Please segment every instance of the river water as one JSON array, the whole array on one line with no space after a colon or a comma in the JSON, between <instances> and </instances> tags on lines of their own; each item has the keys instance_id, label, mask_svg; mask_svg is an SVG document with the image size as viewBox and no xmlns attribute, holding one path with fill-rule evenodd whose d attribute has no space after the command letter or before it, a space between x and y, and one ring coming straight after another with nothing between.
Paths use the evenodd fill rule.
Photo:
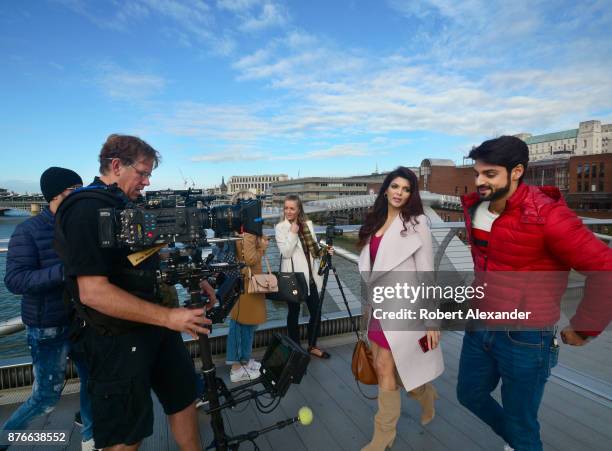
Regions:
<instances>
[{"instance_id":1,"label":"river water","mask_svg":"<svg viewBox=\"0 0 612 451\"><path fill-rule=\"evenodd\" d=\"M20 315L20 297L9 292L4 283L4 279L6 268L6 253L0 253L0 321L15 317ZM4 337L0 337L0 360L13 357L28 355L28 350L26 344L25 331ZM0 248L5 248L7 243L1 241L5 239L9 239L17 225L27 219L30 216L0 216L0 244Z\"/></svg>"}]
</instances>

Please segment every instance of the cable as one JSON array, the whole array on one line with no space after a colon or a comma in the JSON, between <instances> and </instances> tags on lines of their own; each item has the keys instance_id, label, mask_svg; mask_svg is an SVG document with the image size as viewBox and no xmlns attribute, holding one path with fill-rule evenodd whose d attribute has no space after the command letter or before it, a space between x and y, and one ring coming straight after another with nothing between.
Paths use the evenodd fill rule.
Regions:
<instances>
[{"instance_id":1,"label":"cable","mask_svg":"<svg viewBox=\"0 0 612 451\"><path fill-rule=\"evenodd\" d=\"M273 402L266 406L261 406L259 400L256 399L256 405L259 412L265 414L271 413L273 411L279 406L281 397L280 399L280 397L272 401ZM268 409L271 405L272 407Z\"/></svg>"},{"instance_id":2,"label":"cable","mask_svg":"<svg viewBox=\"0 0 612 451\"><path fill-rule=\"evenodd\" d=\"M270 399L270 403L269 403L266 405L263 404L263 402L259 401L260 400L256 398L257 402L264 408L268 408L270 406L278 399L281 399L274 396L273 395Z\"/></svg>"},{"instance_id":3,"label":"cable","mask_svg":"<svg viewBox=\"0 0 612 451\"><path fill-rule=\"evenodd\" d=\"M252 399L249 399L241 410L237 410L236 407L232 408L232 411L237 413L241 413L245 411L249 407L251 400ZM252 394L254 391L249 389L245 389L244 391L238 393L239 396L239 394L248 392Z\"/></svg>"}]
</instances>

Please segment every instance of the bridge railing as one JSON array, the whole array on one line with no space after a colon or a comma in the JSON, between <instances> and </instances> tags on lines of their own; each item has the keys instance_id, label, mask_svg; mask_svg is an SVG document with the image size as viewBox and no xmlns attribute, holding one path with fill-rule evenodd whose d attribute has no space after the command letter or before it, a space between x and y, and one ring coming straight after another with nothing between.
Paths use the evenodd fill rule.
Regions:
<instances>
[{"instance_id":1,"label":"bridge railing","mask_svg":"<svg viewBox=\"0 0 612 451\"><path fill-rule=\"evenodd\" d=\"M433 222L430 227L434 236L434 270L472 271L473 265L470 253L465 241L465 224L461 222ZM0 337L18 332L25 328L19 317L0 322ZM358 263L358 254L335 245L337 256L354 264ZM583 218L583 223L588 226L612 225L612 220ZM612 248L612 236L598 233L593 233L600 239L608 243ZM3 246L9 241L3 238L0 242L0 252L7 251ZM274 240L273 235L269 239Z\"/></svg>"}]
</instances>

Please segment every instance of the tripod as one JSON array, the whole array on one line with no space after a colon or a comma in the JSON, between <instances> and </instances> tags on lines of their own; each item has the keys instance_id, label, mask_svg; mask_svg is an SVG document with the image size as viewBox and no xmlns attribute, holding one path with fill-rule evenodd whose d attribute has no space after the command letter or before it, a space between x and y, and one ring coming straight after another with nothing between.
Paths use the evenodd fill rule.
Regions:
<instances>
[{"instance_id":1,"label":"tripod","mask_svg":"<svg viewBox=\"0 0 612 451\"><path fill-rule=\"evenodd\" d=\"M332 271L336 281L346 308L349 314L355 332L357 329L354 318L351 313L349 305L336 269L333 263L332 255L330 255L327 251L322 258L325 259L323 270L319 269L319 275L323 275L323 281L316 314L316 319L314 329L316 331L321 320L321 313L323 301L329 277L330 270ZM329 247L333 246L333 233L326 233L326 243Z\"/></svg>"}]
</instances>

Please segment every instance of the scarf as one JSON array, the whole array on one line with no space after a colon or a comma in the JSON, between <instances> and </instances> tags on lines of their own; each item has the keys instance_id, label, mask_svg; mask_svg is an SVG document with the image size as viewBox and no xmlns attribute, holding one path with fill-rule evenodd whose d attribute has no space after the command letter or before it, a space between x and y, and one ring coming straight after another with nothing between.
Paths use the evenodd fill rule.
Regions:
<instances>
[{"instance_id":1,"label":"scarf","mask_svg":"<svg viewBox=\"0 0 612 451\"><path fill-rule=\"evenodd\" d=\"M312 235L310 229L307 224L300 225L299 237L302 244L305 254L306 254L313 258L320 257L321 255L321 248L315 240Z\"/></svg>"}]
</instances>

